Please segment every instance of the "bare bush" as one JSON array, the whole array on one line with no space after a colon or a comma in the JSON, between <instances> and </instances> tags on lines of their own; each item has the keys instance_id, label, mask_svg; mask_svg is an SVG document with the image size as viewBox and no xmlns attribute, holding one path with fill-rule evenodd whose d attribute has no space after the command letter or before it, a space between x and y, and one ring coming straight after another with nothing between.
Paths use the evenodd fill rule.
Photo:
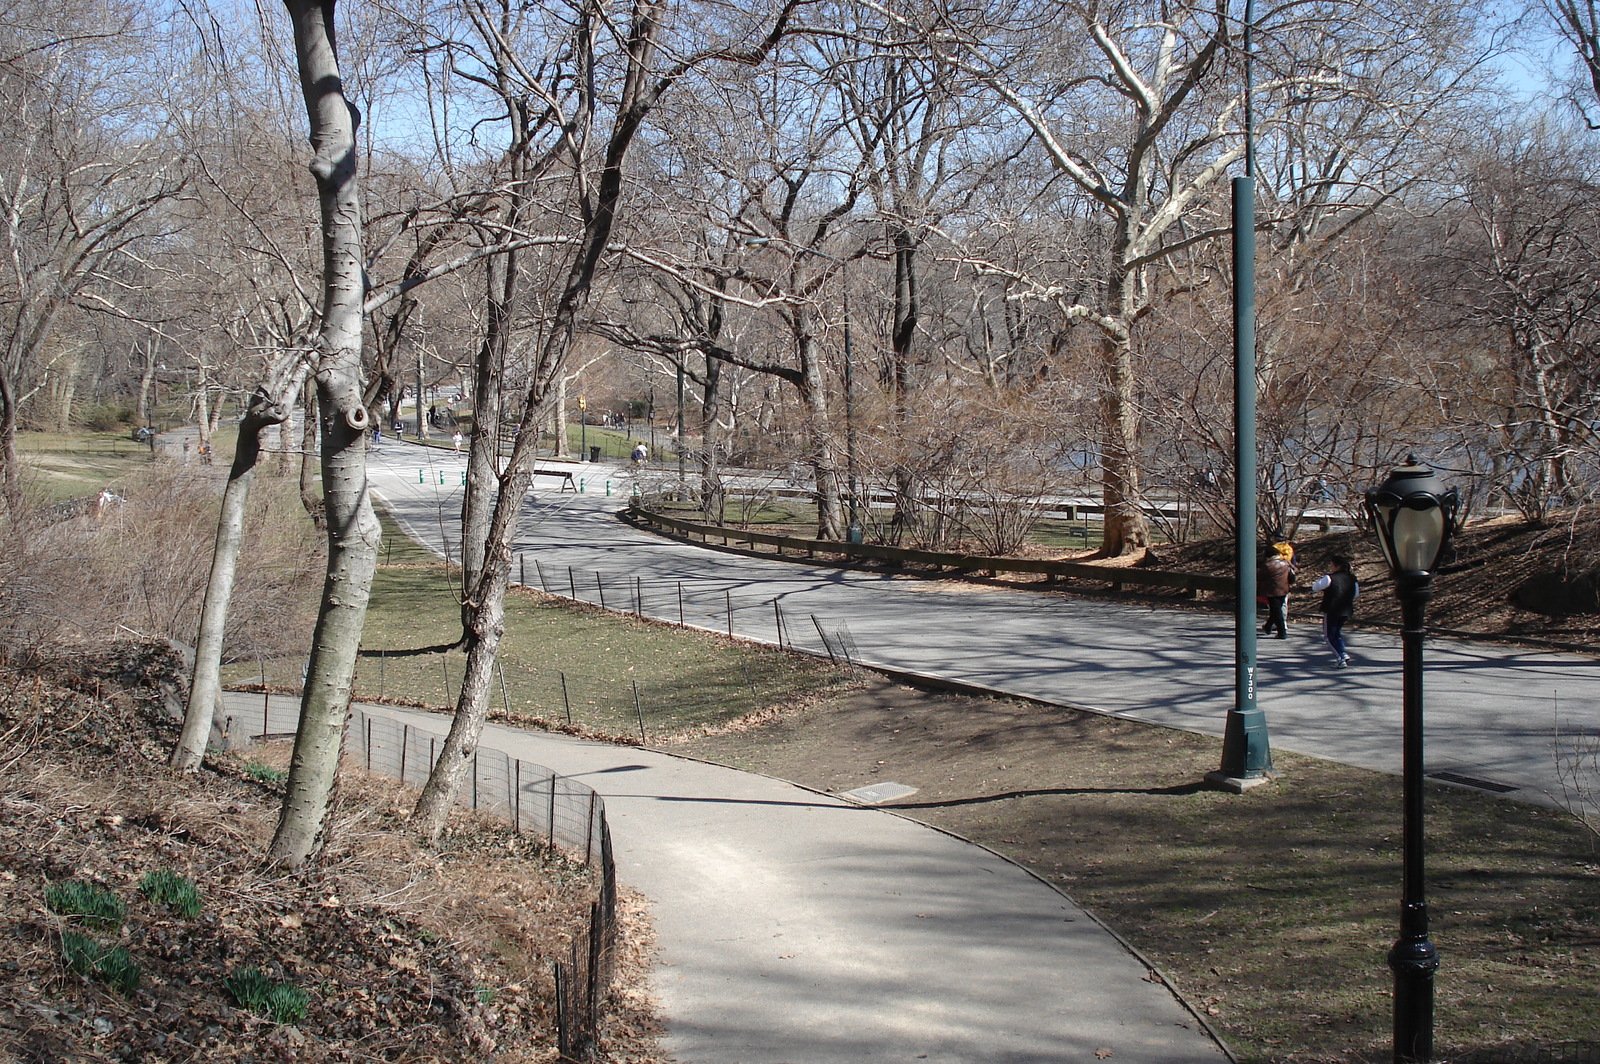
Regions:
<instances>
[{"instance_id":1,"label":"bare bush","mask_svg":"<svg viewBox=\"0 0 1600 1064\"><path fill-rule=\"evenodd\" d=\"M218 501L212 481L186 468L158 464L121 485L121 494L108 494L83 507L27 511L9 520L0 549L0 659L20 663L56 656L68 647L113 636L132 634L186 644L193 640L209 567ZM268 481L252 496L245 555L229 627L229 656L236 659L303 648L309 629L321 549L290 484Z\"/></svg>"}]
</instances>

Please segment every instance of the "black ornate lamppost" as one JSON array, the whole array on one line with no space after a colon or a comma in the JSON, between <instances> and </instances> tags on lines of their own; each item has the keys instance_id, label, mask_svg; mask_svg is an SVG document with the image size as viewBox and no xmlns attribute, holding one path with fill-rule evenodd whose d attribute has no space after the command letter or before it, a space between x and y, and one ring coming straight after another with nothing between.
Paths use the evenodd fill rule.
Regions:
<instances>
[{"instance_id":1,"label":"black ornate lamppost","mask_svg":"<svg viewBox=\"0 0 1600 1064\"><path fill-rule=\"evenodd\" d=\"M1432 580L1450 540L1459 503L1457 490L1445 487L1434 472L1409 455L1407 465L1393 470L1382 485L1365 493L1367 509L1393 577L1402 615L1403 692L1402 705L1403 868L1400 933L1387 958L1394 975L1394 1061L1398 1064L1429 1061L1432 1057L1434 978L1439 965L1438 953L1429 938L1424 883L1423 775L1424 771L1423 670L1422 655L1427 602L1432 598Z\"/></svg>"}]
</instances>

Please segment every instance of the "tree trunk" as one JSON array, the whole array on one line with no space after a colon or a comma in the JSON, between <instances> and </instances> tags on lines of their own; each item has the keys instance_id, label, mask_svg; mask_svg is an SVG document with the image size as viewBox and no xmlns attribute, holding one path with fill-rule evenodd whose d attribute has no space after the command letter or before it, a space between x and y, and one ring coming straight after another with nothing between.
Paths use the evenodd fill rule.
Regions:
<instances>
[{"instance_id":1,"label":"tree trunk","mask_svg":"<svg viewBox=\"0 0 1600 1064\"><path fill-rule=\"evenodd\" d=\"M487 715L498 648L504 633L504 599L509 582L511 553L510 544L531 477L531 462L525 462L507 475L497 496L493 499L494 509L485 534L485 552L478 582L466 592L477 607L472 610L466 638L467 660L451 728L414 810L419 835L436 842L471 765Z\"/></svg>"},{"instance_id":2,"label":"tree trunk","mask_svg":"<svg viewBox=\"0 0 1600 1064\"><path fill-rule=\"evenodd\" d=\"M555 438L554 447L554 457L559 459L569 456L567 408L568 382L564 374L556 380L555 400L551 416L552 430Z\"/></svg>"},{"instance_id":3,"label":"tree trunk","mask_svg":"<svg viewBox=\"0 0 1600 1064\"><path fill-rule=\"evenodd\" d=\"M915 259L917 247L910 233L901 227L894 232L895 256L894 326L891 338L892 357L891 388L894 429L898 435L907 427L912 378L915 332L920 313ZM891 523L892 537L898 544L906 533L914 534L921 519L923 484L903 460L895 470L896 488L896 506Z\"/></svg>"},{"instance_id":4,"label":"tree trunk","mask_svg":"<svg viewBox=\"0 0 1600 1064\"><path fill-rule=\"evenodd\" d=\"M290 418L293 398L300 386L301 357L297 352L270 369L265 382L255 391L240 427L238 443L223 496L212 562L196 642L195 665L181 736L169 762L178 771L192 771L201 765L213 719L221 701L220 673L227 619L242 541L246 505L265 434Z\"/></svg>"},{"instance_id":5,"label":"tree trunk","mask_svg":"<svg viewBox=\"0 0 1600 1064\"><path fill-rule=\"evenodd\" d=\"M195 394L196 416L199 443L203 448L209 445L211 431L211 413L209 401L206 367L202 362L197 368L197 385Z\"/></svg>"},{"instance_id":6,"label":"tree trunk","mask_svg":"<svg viewBox=\"0 0 1600 1064\"><path fill-rule=\"evenodd\" d=\"M1131 341L1126 336L1107 337L1101 342L1106 382L1102 400L1102 497L1104 510L1102 556L1114 557L1144 550L1148 545L1148 524L1142 508L1140 485L1139 436L1137 406L1137 381L1133 366Z\"/></svg>"},{"instance_id":7,"label":"tree trunk","mask_svg":"<svg viewBox=\"0 0 1600 1064\"><path fill-rule=\"evenodd\" d=\"M72 413L81 358L81 349L76 349L61 359L57 378L59 382L55 391L57 431L64 434L70 431L72 424Z\"/></svg>"},{"instance_id":8,"label":"tree trunk","mask_svg":"<svg viewBox=\"0 0 1600 1064\"><path fill-rule=\"evenodd\" d=\"M18 454L16 450L17 409L12 380L0 363L0 461L3 465L0 476L0 491L3 495L8 510L13 517L20 514L24 503Z\"/></svg>"},{"instance_id":9,"label":"tree trunk","mask_svg":"<svg viewBox=\"0 0 1600 1064\"><path fill-rule=\"evenodd\" d=\"M333 19L336 0L286 0L294 26L297 58L308 111L314 157L310 166L318 185L324 252L323 311L316 343L322 479L328 542L327 574L312 646L281 816L267 855L287 867L298 867L319 848L335 784L361 636L380 540L380 527L371 506L366 477L367 410L361 402L360 378L365 292L356 160L355 112L343 94L335 46Z\"/></svg>"},{"instance_id":10,"label":"tree trunk","mask_svg":"<svg viewBox=\"0 0 1600 1064\"><path fill-rule=\"evenodd\" d=\"M473 429L470 439L466 489L463 494L461 526L461 600L462 645L473 643L475 595L483 569L492 514L500 486L500 436L504 399L501 385L517 296L517 258L514 252L485 261L486 323L477 357L474 384Z\"/></svg>"},{"instance_id":11,"label":"tree trunk","mask_svg":"<svg viewBox=\"0 0 1600 1064\"><path fill-rule=\"evenodd\" d=\"M702 513L708 523L720 524L725 520L726 489L720 473L721 426L718 419L722 403L721 386L723 363L719 359L706 357L702 394L700 430L702 444L700 459Z\"/></svg>"},{"instance_id":12,"label":"tree trunk","mask_svg":"<svg viewBox=\"0 0 1600 1064\"><path fill-rule=\"evenodd\" d=\"M155 340L147 340L144 346L145 356L140 378L136 415L139 426L147 426L152 424L151 415L150 393L157 363Z\"/></svg>"},{"instance_id":13,"label":"tree trunk","mask_svg":"<svg viewBox=\"0 0 1600 1064\"><path fill-rule=\"evenodd\" d=\"M818 512L818 539L841 541L845 538L845 518L842 487L843 473L840 467L820 363L813 353L811 337L802 335L799 341L801 370L800 396L806 412L806 427L815 485L815 500Z\"/></svg>"}]
</instances>

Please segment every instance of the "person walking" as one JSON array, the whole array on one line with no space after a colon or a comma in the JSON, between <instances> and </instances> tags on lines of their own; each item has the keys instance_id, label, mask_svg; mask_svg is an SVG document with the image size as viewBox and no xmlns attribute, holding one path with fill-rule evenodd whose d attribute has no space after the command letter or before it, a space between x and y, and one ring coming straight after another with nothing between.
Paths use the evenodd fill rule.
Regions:
<instances>
[{"instance_id":1,"label":"person walking","mask_svg":"<svg viewBox=\"0 0 1600 1064\"><path fill-rule=\"evenodd\" d=\"M643 441L639 441L632 452L632 460L635 466L642 466L648 458L648 447Z\"/></svg>"},{"instance_id":2,"label":"person walking","mask_svg":"<svg viewBox=\"0 0 1600 1064\"><path fill-rule=\"evenodd\" d=\"M1328 645L1334 654L1336 667L1346 668L1349 660L1346 644L1342 634L1344 626L1351 617L1355 600L1359 593L1359 586L1348 557L1335 554L1330 560L1330 570L1312 583L1311 590L1322 592L1321 611L1323 615L1324 635Z\"/></svg>"},{"instance_id":3,"label":"person walking","mask_svg":"<svg viewBox=\"0 0 1600 1064\"><path fill-rule=\"evenodd\" d=\"M460 451L463 438L459 430L451 436L454 451L459 452Z\"/></svg>"},{"instance_id":4,"label":"person walking","mask_svg":"<svg viewBox=\"0 0 1600 1064\"><path fill-rule=\"evenodd\" d=\"M1275 634L1273 638L1286 639L1286 603L1297 570L1292 561L1293 548L1286 540L1273 545L1269 556L1263 566L1261 586L1268 605L1268 618L1265 625L1261 630L1262 634Z\"/></svg>"}]
</instances>

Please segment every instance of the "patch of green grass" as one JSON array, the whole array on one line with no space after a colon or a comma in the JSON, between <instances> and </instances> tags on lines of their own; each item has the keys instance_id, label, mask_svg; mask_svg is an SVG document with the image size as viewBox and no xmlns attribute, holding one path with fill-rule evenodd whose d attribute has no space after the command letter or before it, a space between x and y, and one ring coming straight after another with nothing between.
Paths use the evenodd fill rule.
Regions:
<instances>
[{"instance_id":1,"label":"patch of green grass","mask_svg":"<svg viewBox=\"0 0 1600 1064\"><path fill-rule=\"evenodd\" d=\"M272 1021L284 1025L297 1023L305 1018L310 1000L309 993L291 983L272 979L256 967L252 966L235 971L223 980L223 987L238 1005Z\"/></svg>"},{"instance_id":2,"label":"patch of green grass","mask_svg":"<svg viewBox=\"0 0 1600 1064\"><path fill-rule=\"evenodd\" d=\"M638 736L640 715L649 740L734 719L781 702L834 689L848 682L848 673L800 656L555 601L515 591L507 599L506 631L491 688L490 710L566 723L600 733ZM460 638L459 572L412 544L384 515L385 544L372 589L356 683L357 697L453 707L466 664L463 651L431 649L455 643ZM267 683L291 688L299 684L301 659L267 662ZM552 591L567 591L568 572L539 569L530 558L524 572L533 588L546 579ZM645 609L676 610L675 589L646 587ZM607 602L614 607L632 608L631 588L608 582ZM229 682L259 681L256 664L239 664L224 673ZM594 573L572 573L586 595L594 592ZM513 580L523 576L523 567L514 565Z\"/></svg>"},{"instance_id":3,"label":"patch of green grass","mask_svg":"<svg viewBox=\"0 0 1600 1064\"><path fill-rule=\"evenodd\" d=\"M47 503L92 494L149 464L151 454L148 446L136 443L125 434L97 433L68 434L30 432L17 434L17 448L25 470L26 487L30 498Z\"/></svg>"},{"instance_id":4,"label":"patch of green grass","mask_svg":"<svg viewBox=\"0 0 1600 1064\"><path fill-rule=\"evenodd\" d=\"M1103 524L1085 521L1069 521L1051 518L1038 520L1029 536L1029 541L1044 546L1060 549L1099 549L1103 538Z\"/></svg>"},{"instance_id":5,"label":"patch of green grass","mask_svg":"<svg viewBox=\"0 0 1600 1064\"><path fill-rule=\"evenodd\" d=\"M243 767L243 772L247 778L269 785L278 785L284 783L287 779L287 772L281 769L255 761L248 761Z\"/></svg>"},{"instance_id":6,"label":"patch of green grass","mask_svg":"<svg viewBox=\"0 0 1600 1064\"><path fill-rule=\"evenodd\" d=\"M101 982L125 995L131 995L140 983L141 971L124 947L102 944L86 935L71 931L63 931L61 938L62 957L68 968L77 973Z\"/></svg>"},{"instance_id":7,"label":"patch of green grass","mask_svg":"<svg viewBox=\"0 0 1600 1064\"><path fill-rule=\"evenodd\" d=\"M199 916L203 907L197 888L188 878L170 869L163 868L149 872L141 879L139 890L150 902L171 908L190 920Z\"/></svg>"},{"instance_id":8,"label":"patch of green grass","mask_svg":"<svg viewBox=\"0 0 1600 1064\"><path fill-rule=\"evenodd\" d=\"M46 907L55 914L72 919L91 929L113 932L121 928L127 912L122 901L106 888L98 884L80 880L68 880L50 884L45 889Z\"/></svg>"}]
</instances>

